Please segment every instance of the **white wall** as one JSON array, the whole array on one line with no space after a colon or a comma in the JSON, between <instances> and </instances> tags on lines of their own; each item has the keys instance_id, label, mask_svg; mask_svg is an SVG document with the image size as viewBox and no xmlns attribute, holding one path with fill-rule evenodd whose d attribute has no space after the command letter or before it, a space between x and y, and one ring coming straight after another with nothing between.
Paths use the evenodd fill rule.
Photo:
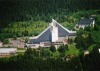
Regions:
<instances>
[{"instance_id":1,"label":"white wall","mask_svg":"<svg viewBox=\"0 0 100 71\"><path fill-rule=\"evenodd\" d=\"M0 55L10 55L12 53L16 53L17 52L17 48L0 48Z\"/></svg>"},{"instance_id":2,"label":"white wall","mask_svg":"<svg viewBox=\"0 0 100 71\"><path fill-rule=\"evenodd\" d=\"M51 24L51 38L52 42L54 42L58 41L58 26L55 25L57 25L55 21L53 20Z\"/></svg>"},{"instance_id":3,"label":"white wall","mask_svg":"<svg viewBox=\"0 0 100 71\"><path fill-rule=\"evenodd\" d=\"M53 42L59 41L58 40L58 27L57 27L53 29L51 33L52 41Z\"/></svg>"}]
</instances>

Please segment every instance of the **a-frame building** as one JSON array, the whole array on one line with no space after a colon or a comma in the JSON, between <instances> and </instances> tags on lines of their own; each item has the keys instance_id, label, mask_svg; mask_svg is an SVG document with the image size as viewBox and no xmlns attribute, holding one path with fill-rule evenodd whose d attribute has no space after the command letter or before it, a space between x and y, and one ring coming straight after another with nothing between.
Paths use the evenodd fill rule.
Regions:
<instances>
[{"instance_id":1,"label":"a-frame building","mask_svg":"<svg viewBox=\"0 0 100 71\"><path fill-rule=\"evenodd\" d=\"M43 47L48 47L52 44L56 45L57 46L58 46L62 44L66 44L67 42L68 37L71 36L75 36L76 35L76 31L71 31L67 29L60 24L56 21L53 19L52 20L52 21L47 29L45 29L42 33L35 37L31 37L30 36L29 41L26 45L34 48L35 47L40 47L38 46Z\"/></svg>"}]
</instances>

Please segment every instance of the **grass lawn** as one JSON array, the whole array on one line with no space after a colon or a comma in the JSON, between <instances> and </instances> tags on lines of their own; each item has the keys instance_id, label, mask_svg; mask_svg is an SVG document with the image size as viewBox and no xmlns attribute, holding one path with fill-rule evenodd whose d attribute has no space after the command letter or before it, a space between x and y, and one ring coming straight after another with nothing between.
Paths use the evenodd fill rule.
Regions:
<instances>
[{"instance_id":1,"label":"grass lawn","mask_svg":"<svg viewBox=\"0 0 100 71\"><path fill-rule=\"evenodd\" d=\"M17 54L19 55L23 55L26 50L25 48L17 48Z\"/></svg>"},{"instance_id":2,"label":"grass lawn","mask_svg":"<svg viewBox=\"0 0 100 71\"><path fill-rule=\"evenodd\" d=\"M60 54L57 50L56 52L54 52L52 57L54 58L58 58Z\"/></svg>"},{"instance_id":3,"label":"grass lawn","mask_svg":"<svg viewBox=\"0 0 100 71\"><path fill-rule=\"evenodd\" d=\"M24 48L17 48L17 50L27 50Z\"/></svg>"},{"instance_id":4,"label":"grass lawn","mask_svg":"<svg viewBox=\"0 0 100 71\"><path fill-rule=\"evenodd\" d=\"M69 44L68 46L69 50L68 51L67 50L65 54L66 56L71 54L75 54L77 57L79 54L79 48L78 50L75 46L75 44ZM60 53L57 51L53 53L53 58L56 58L60 56Z\"/></svg>"},{"instance_id":5,"label":"grass lawn","mask_svg":"<svg viewBox=\"0 0 100 71\"><path fill-rule=\"evenodd\" d=\"M17 52L18 55L24 55L24 52Z\"/></svg>"},{"instance_id":6,"label":"grass lawn","mask_svg":"<svg viewBox=\"0 0 100 71\"><path fill-rule=\"evenodd\" d=\"M68 45L69 51L66 51L66 55L73 54L75 54L77 57L79 53L79 48L78 50L75 46L75 44L70 44L72 45Z\"/></svg>"}]
</instances>

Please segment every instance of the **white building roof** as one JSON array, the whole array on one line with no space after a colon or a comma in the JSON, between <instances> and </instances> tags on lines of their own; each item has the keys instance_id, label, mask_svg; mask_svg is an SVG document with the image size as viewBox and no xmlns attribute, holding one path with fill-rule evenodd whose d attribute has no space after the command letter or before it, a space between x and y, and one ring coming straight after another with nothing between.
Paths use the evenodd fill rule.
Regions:
<instances>
[{"instance_id":1,"label":"white building roof","mask_svg":"<svg viewBox=\"0 0 100 71\"><path fill-rule=\"evenodd\" d=\"M6 53L17 52L17 48L0 48L0 53Z\"/></svg>"}]
</instances>

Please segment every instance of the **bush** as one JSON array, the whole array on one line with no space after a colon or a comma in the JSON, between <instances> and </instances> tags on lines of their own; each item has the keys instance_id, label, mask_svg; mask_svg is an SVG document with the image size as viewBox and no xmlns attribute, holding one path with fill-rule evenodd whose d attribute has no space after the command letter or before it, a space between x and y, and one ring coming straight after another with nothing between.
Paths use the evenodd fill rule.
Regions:
<instances>
[{"instance_id":1,"label":"bush","mask_svg":"<svg viewBox=\"0 0 100 71\"><path fill-rule=\"evenodd\" d=\"M65 49L64 45L61 45L58 49L59 52L62 53L66 51L66 47Z\"/></svg>"},{"instance_id":2,"label":"bush","mask_svg":"<svg viewBox=\"0 0 100 71\"><path fill-rule=\"evenodd\" d=\"M14 34L13 39L16 40L17 38L16 34L15 36Z\"/></svg>"},{"instance_id":3,"label":"bush","mask_svg":"<svg viewBox=\"0 0 100 71\"><path fill-rule=\"evenodd\" d=\"M69 50L68 47L67 43L65 46L64 44L65 49L68 50Z\"/></svg>"},{"instance_id":4,"label":"bush","mask_svg":"<svg viewBox=\"0 0 100 71\"><path fill-rule=\"evenodd\" d=\"M45 49L41 49L40 52L40 56L45 57L43 58L47 58L51 56L52 55L50 51L51 50Z\"/></svg>"},{"instance_id":5,"label":"bush","mask_svg":"<svg viewBox=\"0 0 100 71\"><path fill-rule=\"evenodd\" d=\"M24 55L33 55L33 50L31 48L27 48L27 50L26 50Z\"/></svg>"},{"instance_id":6,"label":"bush","mask_svg":"<svg viewBox=\"0 0 100 71\"><path fill-rule=\"evenodd\" d=\"M30 38L25 38L25 43L27 43L29 39Z\"/></svg>"},{"instance_id":7,"label":"bush","mask_svg":"<svg viewBox=\"0 0 100 71\"><path fill-rule=\"evenodd\" d=\"M8 39L4 39L3 42L3 44L9 44L9 40Z\"/></svg>"},{"instance_id":8,"label":"bush","mask_svg":"<svg viewBox=\"0 0 100 71\"><path fill-rule=\"evenodd\" d=\"M57 51L56 50L55 46L53 45L50 46L50 51L53 52Z\"/></svg>"}]
</instances>

